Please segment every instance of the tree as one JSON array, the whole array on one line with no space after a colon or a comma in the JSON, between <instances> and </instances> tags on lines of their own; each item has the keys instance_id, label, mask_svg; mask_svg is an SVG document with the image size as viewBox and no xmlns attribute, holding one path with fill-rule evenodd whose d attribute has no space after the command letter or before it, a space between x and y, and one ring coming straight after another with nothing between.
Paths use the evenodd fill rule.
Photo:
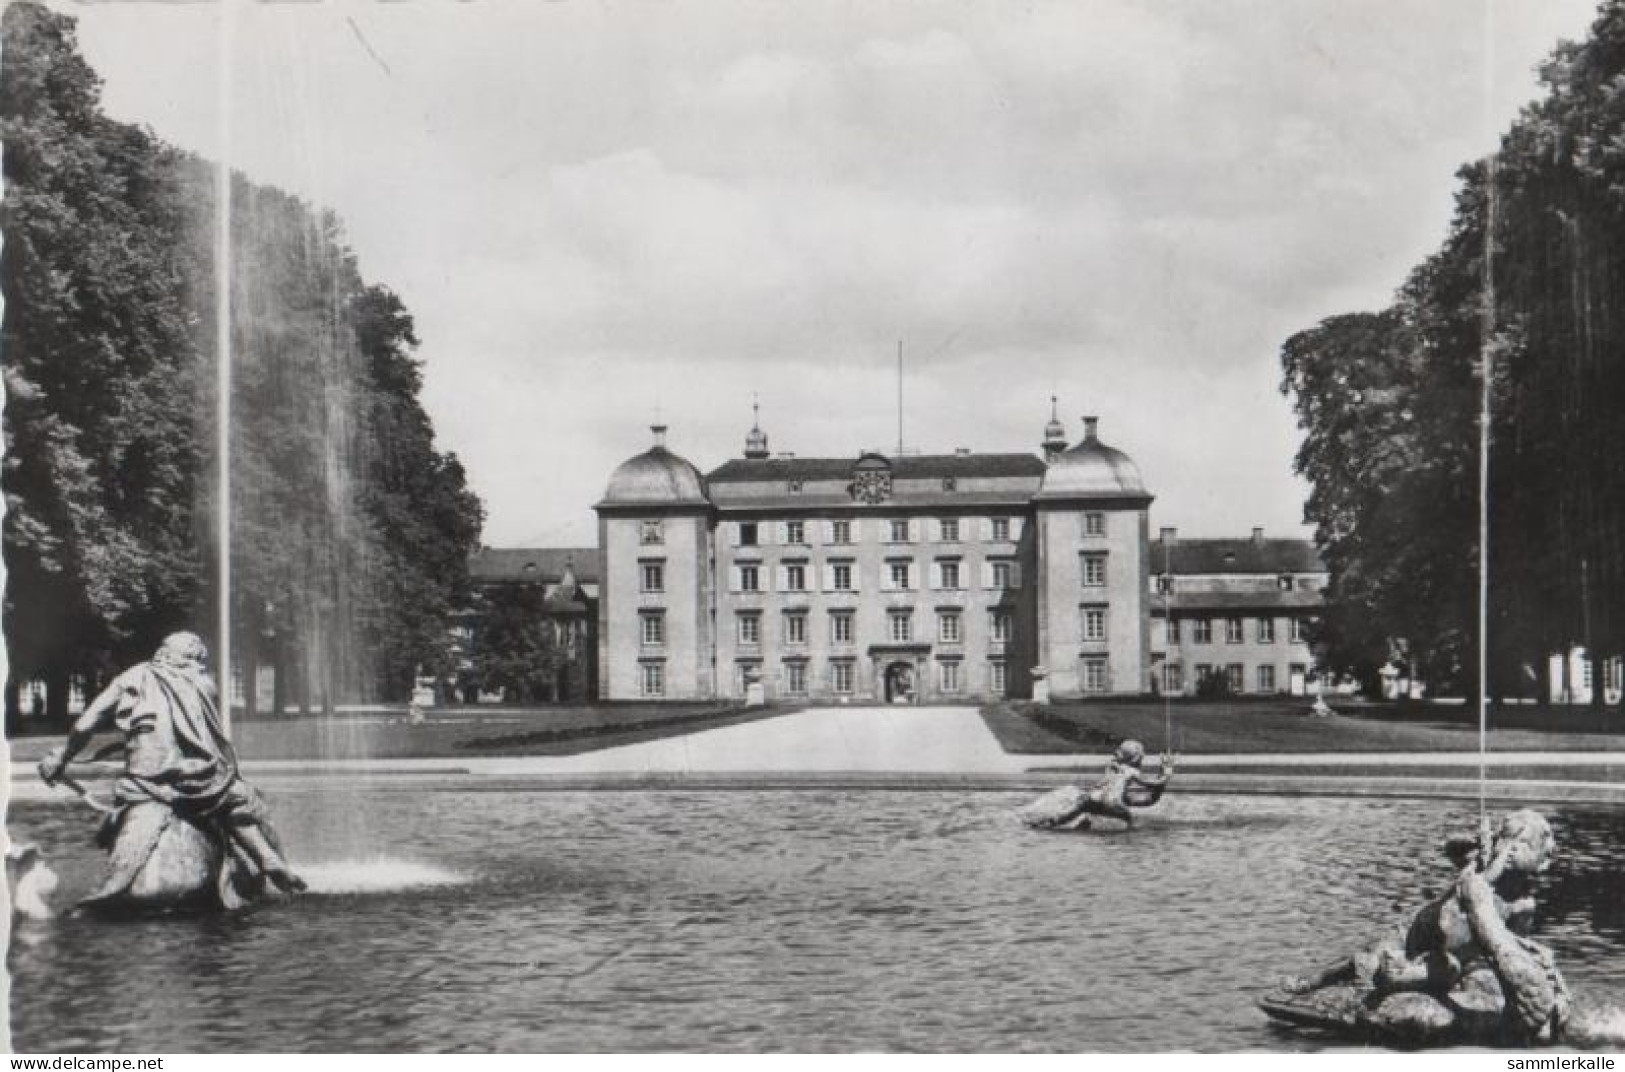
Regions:
<instances>
[{"instance_id":1,"label":"tree","mask_svg":"<svg viewBox=\"0 0 1625 1072\"><path fill-rule=\"evenodd\" d=\"M4 553L7 566L8 717L15 717L18 682L43 675L60 714L71 675L92 681L175 629L208 623L217 581L209 575L221 534L215 457L217 264L213 260L215 168L100 113L98 78L76 51L72 19L20 2L4 13L0 105L6 185L0 280L7 301L0 336L7 384ZM477 542L482 511L455 456L435 450L432 425L422 407L410 314L391 292L365 284L336 217L283 192L233 174L230 249L232 401L231 604L235 644L250 682L263 654L277 667L278 693L292 691L302 705L408 687L411 665L444 657L447 617L461 596L466 558Z\"/></svg>"},{"instance_id":2,"label":"tree","mask_svg":"<svg viewBox=\"0 0 1625 1072\"><path fill-rule=\"evenodd\" d=\"M553 698L561 669L568 663L569 653L561 638L558 624L545 615L545 590L542 585L516 584L490 587L480 594L478 624L472 643L471 659L475 678L485 691L501 691L507 699L519 702L539 702Z\"/></svg>"},{"instance_id":3,"label":"tree","mask_svg":"<svg viewBox=\"0 0 1625 1072\"><path fill-rule=\"evenodd\" d=\"M1432 684L1471 688L1477 653L1479 398L1486 361L1495 373L1490 386L1490 664L1500 672L1490 685L1502 693L1525 687L1524 668L1545 666L1546 654L1583 643L1598 660L1625 647L1625 481L1617 462L1625 448L1625 319L1613 297L1625 291L1625 3L1610 0L1584 43L1560 45L1543 73L1547 94L1523 113L1492 157L1465 168L1449 235L1440 250L1412 272L1388 311L1332 319L1289 340L1283 351L1283 390L1291 396L1306 438L1296 464L1313 488L1306 510L1331 572L1324 636L1330 660L1339 668L1367 668L1387 639L1404 639Z\"/></svg>"}]
</instances>

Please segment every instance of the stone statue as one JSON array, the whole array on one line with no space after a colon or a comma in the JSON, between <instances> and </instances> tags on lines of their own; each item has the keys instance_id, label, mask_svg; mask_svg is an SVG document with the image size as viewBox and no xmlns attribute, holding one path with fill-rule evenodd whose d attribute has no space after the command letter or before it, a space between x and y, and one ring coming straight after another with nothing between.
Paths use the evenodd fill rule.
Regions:
<instances>
[{"instance_id":1,"label":"stone statue","mask_svg":"<svg viewBox=\"0 0 1625 1072\"><path fill-rule=\"evenodd\" d=\"M71 727L64 745L40 760L39 772L48 785L66 780L67 766L98 732L114 728L124 734L125 769L114 785L113 803L104 820L97 841L111 853L102 887L80 902L82 909L114 913L239 906L272 888L288 893L305 888L284 858L262 796L240 776L237 760L219 720L216 685L207 670L207 651L198 636L183 631L167 637L151 660L123 672L91 703Z\"/></svg>"},{"instance_id":2,"label":"stone statue","mask_svg":"<svg viewBox=\"0 0 1625 1072\"><path fill-rule=\"evenodd\" d=\"M1040 828L1086 830L1092 828L1092 816L1104 816L1120 820L1131 826L1133 821L1132 809L1152 806L1160 800L1174 773L1173 756L1163 755L1160 776L1151 776L1141 770L1146 751L1139 741L1128 739L1119 745L1107 766L1104 780L1087 789L1070 786L1062 787L1043 796L1021 809L1020 815L1028 825Z\"/></svg>"},{"instance_id":3,"label":"stone statue","mask_svg":"<svg viewBox=\"0 0 1625 1072\"><path fill-rule=\"evenodd\" d=\"M1554 841L1549 823L1535 811L1521 810L1507 816L1492 838L1454 839L1445 848L1461 871L1449 891L1420 909L1404 929L1309 976L1290 982L1259 1004L1267 1014L1287 1022L1364 1034L1407 1045L1552 1043L1561 1040L1571 1017L1572 1001L1549 949L1523 936L1532 922L1535 904L1530 892L1533 878L1548 866Z\"/></svg>"}]
</instances>

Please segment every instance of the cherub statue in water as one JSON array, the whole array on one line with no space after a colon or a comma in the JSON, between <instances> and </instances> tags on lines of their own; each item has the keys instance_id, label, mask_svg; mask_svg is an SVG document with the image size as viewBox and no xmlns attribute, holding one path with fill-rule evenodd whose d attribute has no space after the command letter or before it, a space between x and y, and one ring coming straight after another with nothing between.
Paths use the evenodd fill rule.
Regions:
<instances>
[{"instance_id":1,"label":"cherub statue in water","mask_svg":"<svg viewBox=\"0 0 1625 1072\"><path fill-rule=\"evenodd\" d=\"M1020 815L1028 825L1041 828L1085 830L1091 828L1093 817L1100 816L1117 819L1132 826L1134 808L1150 807L1160 800L1174 773L1174 758L1166 753L1162 756L1159 776L1143 772L1145 748L1138 740L1126 739L1117 747L1108 764L1102 781L1088 788L1065 786L1046 794L1021 809Z\"/></svg>"},{"instance_id":2,"label":"cherub statue in water","mask_svg":"<svg viewBox=\"0 0 1625 1072\"><path fill-rule=\"evenodd\" d=\"M1272 1017L1292 1023L1362 1032L1409 1044L1497 1043L1522 1045L1577 1040L1585 1031L1550 950L1526 937L1534 916L1533 879L1549 865L1554 839L1549 823L1535 811L1519 810L1507 816L1493 836L1481 835L1475 852L1473 838L1453 838L1446 848L1460 872L1448 891L1419 909L1405 928L1303 978L1290 981L1260 1004Z\"/></svg>"},{"instance_id":3,"label":"cherub statue in water","mask_svg":"<svg viewBox=\"0 0 1625 1072\"><path fill-rule=\"evenodd\" d=\"M287 864L260 794L240 776L237 759L219 720L216 686L207 668L207 650L198 636L182 631L166 638L152 659L123 672L88 706L70 729L65 744L40 760L39 773L48 784L63 782L78 788L67 776L68 764L101 732L114 728L124 734L125 769L114 785L113 800L98 839L110 854L105 882L81 906L100 911L147 911L194 907L234 907L264 890L266 882L287 893L305 888Z\"/></svg>"}]
</instances>

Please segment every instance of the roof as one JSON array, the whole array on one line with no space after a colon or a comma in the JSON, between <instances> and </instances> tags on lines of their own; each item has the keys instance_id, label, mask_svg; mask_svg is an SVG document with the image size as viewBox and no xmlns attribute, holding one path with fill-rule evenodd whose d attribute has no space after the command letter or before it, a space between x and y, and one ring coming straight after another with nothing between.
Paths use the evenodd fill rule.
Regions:
<instances>
[{"instance_id":1,"label":"roof","mask_svg":"<svg viewBox=\"0 0 1625 1072\"><path fill-rule=\"evenodd\" d=\"M567 564L573 569L578 584L597 583L600 577L600 551L596 548L487 548L475 552L469 559L469 578L475 583L526 582L555 583L561 579Z\"/></svg>"},{"instance_id":2,"label":"roof","mask_svg":"<svg viewBox=\"0 0 1625 1072\"><path fill-rule=\"evenodd\" d=\"M1099 441L1090 422L1085 438L1078 444L1056 456L1048 466L1037 499L1150 499L1137 466L1128 455Z\"/></svg>"},{"instance_id":3,"label":"roof","mask_svg":"<svg viewBox=\"0 0 1625 1072\"><path fill-rule=\"evenodd\" d=\"M1325 604L1321 591L1296 588L1289 591L1273 590L1178 592L1164 596L1160 594L1150 597L1149 602L1153 615L1160 616L1167 609L1175 612L1268 609L1290 610L1320 608Z\"/></svg>"},{"instance_id":4,"label":"roof","mask_svg":"<svg viewBox=\"0 0 1625 1072\"><path fill-rule=\"evenodd\" d=\"M1312 541L1298 539L1256 539L1252 538L1198 539L1177 538L1168 546L1165 559L1164 541L1157 539L1150 542L1149 567L1152 573L1170 572L1175 575L1206 574L1249 574L1319 573L1326 572Z\"/></svg>"},{"instance_id":5,"label":"roof","mask_svg":"<svg viewBox=\"0 0 1625 1072\"><path fill-rule=\"evenodd\" d=\"M945 478L1041 477L1045 471L1045 463L1035 455L1024 453L958 453L942 455L901 455L886 458L894 480ZM801 481L844 480L850 478L859 458L820 458L776 457L767 459L730 458L706 477L709 482Z\"/></svg>"},{"instance_id":6,"label":"roof","mask_svg":"<svg viewBox=\"0 0 1625 1072\"><path fill-rule=\"evenodd\" d=\"M609 480L601 506L628 505L683 505L707 503L705 481L696 468L684 458L657 444L646 451L629 459L618 467Z\"/></svg>"}]
</instances>

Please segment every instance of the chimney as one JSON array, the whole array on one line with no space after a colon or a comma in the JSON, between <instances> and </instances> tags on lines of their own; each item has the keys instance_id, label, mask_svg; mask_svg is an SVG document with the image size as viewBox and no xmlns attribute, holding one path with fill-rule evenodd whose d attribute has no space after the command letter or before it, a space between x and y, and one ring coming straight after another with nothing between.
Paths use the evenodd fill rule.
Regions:
<instances>
[{"instance_id":1,"label":"chimney","mask_svg":"<svg viewBox=\"0 0 1625 1072\"><path fill-rule=\"evenodd\" d=\"M1085 416L1083 419L1085 438L1087 440L1093 440L1097 438L1098 417L1094 416Z\"/></svg>"},{"instance_id":2,"label":"chimney","mask_svg":"<svg viewBox=\"0 0 1625 1072\"><path fill-rule=\"evenodd\" d=\"M1252 543L1255 545L1262 545L1264 542L1264 529L1261 527L1254 527L1252 530Z\"/></svg>"},{"instance_id":3,"label":"chimney","mask_svg":"<svg viewBox=\"0 0 1625 1072\"><path fill-rule=\"evenodd\" d=\"M964 447L955 447L955 456L967 456L972 453L970 448Z\"/></svg>"},{"instance_id":4,"label":"chimney","mask_svg":"<svg viewBox=\"0 0 1625 1072\"><path fill-rule=\"evenodd\" d=\"M665 440L668 427L665 423L657 423L650 426L651 431L654 437L654 445L661 448L665 448Z\"/></svg>"},{"instance_id":5,"label":"chimney","mask_svg":"<svg viewBox=\"0 0 1625 1072\"><path fill-rule=\"evenodd\" d=\"M1176 542L1177 538L1177 527L1165 526L1160 529L1160 540L1165 544L1172 544Z\"/></svg>"}]
</instances>

